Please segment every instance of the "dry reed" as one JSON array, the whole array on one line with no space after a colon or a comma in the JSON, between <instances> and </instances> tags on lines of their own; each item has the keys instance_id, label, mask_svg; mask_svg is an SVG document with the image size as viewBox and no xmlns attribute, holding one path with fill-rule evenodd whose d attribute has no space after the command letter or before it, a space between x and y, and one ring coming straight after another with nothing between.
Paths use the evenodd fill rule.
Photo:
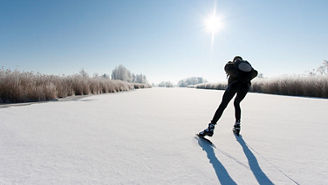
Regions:
<instances>
[{"instance_id":1,"label":"dry reed","mask_svg":"<svg viewBox=\"0 0 328 185\"><path fill-rule=\"evenodd\" d=\"M23 72L0 69L0 103L16 103L23 102L46 101L69 96L109 93L132 90L132 89L147 88L152 86L146 84L130 83L118 80L111 80L107 78L97 77L90 77L79 74L68 76L44 75L44 74L29 72Z\"/></svg>"},{"instance_id":2,"label":"dry reed","mask_svg":"<svg viewBox=\"0 0 328 185\"><path fill-rule=\"evenodd\" d=\"M276 78L271 79L267 78L263 79L257 79L253 81L250 90L252 92L275 94L281 95L300 96L311 97L328 98L328 76L295 76ZM204 84L194 85L195 88L210 89L215 89L222 90L226 89L227 83L208 83Z\"/></svg>"}]
</instances>

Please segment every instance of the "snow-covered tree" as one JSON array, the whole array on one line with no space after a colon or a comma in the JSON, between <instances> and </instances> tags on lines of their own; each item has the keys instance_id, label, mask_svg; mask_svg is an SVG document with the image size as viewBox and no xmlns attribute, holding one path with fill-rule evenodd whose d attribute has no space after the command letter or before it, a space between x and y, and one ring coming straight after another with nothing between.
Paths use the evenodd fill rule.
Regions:
<instances>
[{"instance_id":1,"label":"snow-covered tree","mask_svg":"<svg viewBox=\"0 0 328 185\"><path fill-rule=\"evenodd\" d=\"M125 67L123 65L119 65L119 66L115 68L112 72L111 77L114 80L120 80L124 81L131 82L133 81L131 72Z\"/></svg>"},{"instance_id":2,"label":"snow-covered tree","mask_svg":"<svg viewBox=\"0 0 328 185\"><path fill-rule=\"evenodd\" d=\"M105 72L103 75L101 75L102 78L109 79L110 78L109 75L108 76Z\"/></svg>"},{"instance_id":3,"label":"snow-covered tree","mask_svg":"<svg viewBox=\"0 0 328 185\"><path fill-rule=\"evenodd\" d=\"M134 75L133 73L133 82L138 83L147 83L147 80L145 75L141 74Z\"/></svg>"},{"instance_id":4,"label":"snow-covered tree","mask_svg":"<svg viewBox=\"0 0 328 185\"><path fill-rule=\"evenodd\" d=\"M111 77L111 79L116 80L120 80L129 82L140 83L144 83L144 84L148 83L145 75L141 74L134 74L130 72L127 68L122 65L117 66L112 72Z\"/></svg>"},{"instance_id":5,"label":"snow-covered tree","mask_svg":"<svg viewBox=\"0 0 328 185\"><path fill-rule=\"evenodd\" d=\"M313 70L309 72L308 73L309 76L326 75L328 76L328 60L323 60L323 61L322 65L315 69L311 69Z\"/></svg>"},{"instance_id":6,"label":"snow-covered tree","mask_svg":"<svg viewBox=\"0 0 328 185\"><path fill-rule=\"evenodd\" d=\"M206 83L207 81L201 77L192 77L182 80L179 81L178 84L179 87L186 87L190 85L194 85L202 83Z\"/></svg>"},{"instance_id":7,"label":"snow-covered tree","mask_svg":"<svg viewBox=\"0 0 328 185\"><path fill-rule=\"evenodd\" d=\"M164 81L158 84L160 85L157 86L162 87L173 87L173 84L171 82L167 81Z\"/></svg>"}]
</instances>

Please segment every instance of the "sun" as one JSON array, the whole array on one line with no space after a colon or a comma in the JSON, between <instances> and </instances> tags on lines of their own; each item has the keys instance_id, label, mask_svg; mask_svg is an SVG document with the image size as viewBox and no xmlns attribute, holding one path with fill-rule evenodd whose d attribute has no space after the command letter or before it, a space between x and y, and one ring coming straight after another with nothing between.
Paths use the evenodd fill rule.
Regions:
<instances>
[{"instance_id":1,"label":"sun","mask_svg":"<svg viewBox=\"0 0 328 185\"><path fill-rule=\"evenodd\" d=\"M222 18L214 14L213 14L209 16L205 19L204 23L205 25L205 30L213 35L218 32L223 28L223 25Z\"/></svg>"},{"instance_id":2,"label":"sun","mask_svg":"<svg viewBox=\"0 0 328 185\"><path fill-rule=\"evenodd\" d=\"M215 0L214 3L213 10L209 13L207 17L204 18L204 30L209 33L210 33L211 37L210 36L211 44L211 49L215 48L214 47L215 36L218 32L222 30L224 26L224 21L223 14L217 14L217 5Z\"/></svg>"}]
</instances>

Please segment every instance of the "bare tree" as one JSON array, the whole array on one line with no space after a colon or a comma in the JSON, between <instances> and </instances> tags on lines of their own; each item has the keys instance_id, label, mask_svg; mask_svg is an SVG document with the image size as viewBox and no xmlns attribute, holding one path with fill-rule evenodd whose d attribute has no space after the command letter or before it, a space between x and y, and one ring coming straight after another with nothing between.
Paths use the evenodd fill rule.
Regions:
<instances>
[{"instance_id":1,"label":"bare tree","mask_svg":"<svg viewBox=\"0 0 328 185\"><path fill-rule=\"evenodd\" d=\"M79 73L82 77L87 78L90 76L88 74L83 68Z\"/></svg>"},{"instance_id":2,"label":"bare tree","mask_svg":"<svg viewBox=\"0 0 328 185\"><path fill-rule=\"evenodd\" d=\"M322 64L322 65L317 68L317 72L321 75L328 75L328 60L324 60Z\"/></svg>"},{"instance_id":3,"label":"bare tree","mask_svg":"<svg viewBox=\"0 0 328 185\"><path fill-rule=\"evenodd\" d=\"M257 77L260 78L264 78L264 77L263 73L259 73Z\"/></svg>"}]
</instances>

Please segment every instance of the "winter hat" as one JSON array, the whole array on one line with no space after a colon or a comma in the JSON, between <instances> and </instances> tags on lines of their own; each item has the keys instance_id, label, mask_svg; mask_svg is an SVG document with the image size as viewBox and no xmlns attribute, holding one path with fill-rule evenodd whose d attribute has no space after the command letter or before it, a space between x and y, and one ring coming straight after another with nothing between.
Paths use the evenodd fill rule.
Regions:
<instances>
[{"instance_id":1,"label":"winter hat","mask_svg":"<svg viewBox=\"0 0 328 185\"><path fill-rule=\"evenodd\" d=\"M242 61L243 60L241 56L235 56L233 60L233 62L236 62L238 59L238 61Z\"/></svg>"},{"instance_id":2,"label":"winter hat","mask_svg":"<svg viewBox=\"0 0 328 185\"><path fill-rule=\"evenodd\" d=\"M243 71L244 72L250 72L252 69L251 65L247 62L241 62L238 66L239 70Z\"/></svg>"}]
</instances>

